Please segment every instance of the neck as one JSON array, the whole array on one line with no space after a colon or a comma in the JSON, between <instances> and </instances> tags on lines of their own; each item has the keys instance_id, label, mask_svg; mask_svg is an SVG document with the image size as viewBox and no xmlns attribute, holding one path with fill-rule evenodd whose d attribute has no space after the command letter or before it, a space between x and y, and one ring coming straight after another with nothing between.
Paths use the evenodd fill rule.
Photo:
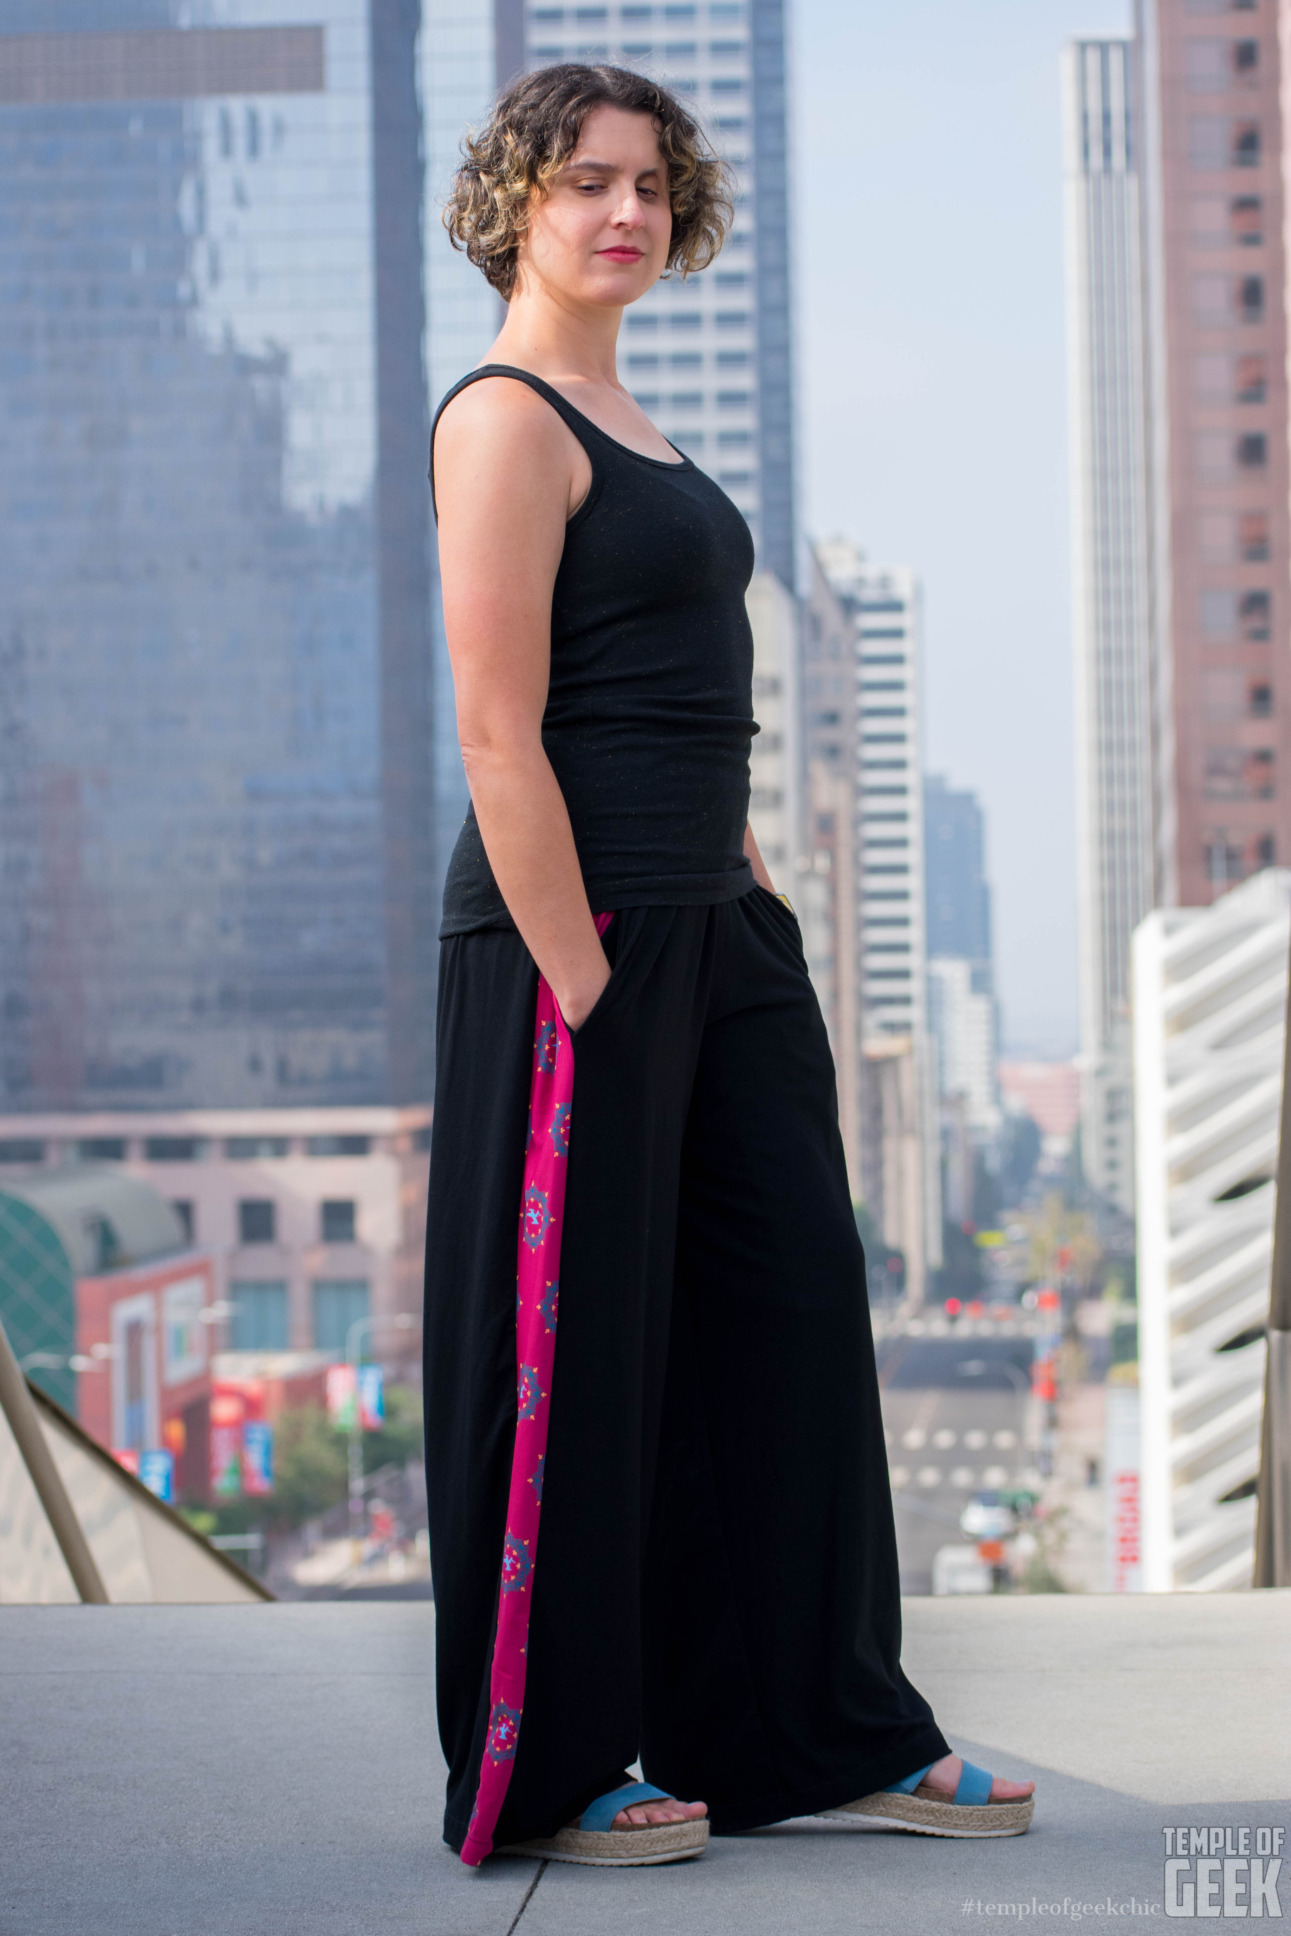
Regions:
<instances>
[{"instance_id":1,"label":"neck","mask_svg":"<svg viewBox=\"0 0 1291 1936\"><path fill-rule=\"evenodd\" d=\"M521 275L508 305L506 319L489 352L489 360L510 363L549 379L570 378L617 386L616 343L623 310L580 304L543 284L531 281Z\"/></svg>"}]
</instances>

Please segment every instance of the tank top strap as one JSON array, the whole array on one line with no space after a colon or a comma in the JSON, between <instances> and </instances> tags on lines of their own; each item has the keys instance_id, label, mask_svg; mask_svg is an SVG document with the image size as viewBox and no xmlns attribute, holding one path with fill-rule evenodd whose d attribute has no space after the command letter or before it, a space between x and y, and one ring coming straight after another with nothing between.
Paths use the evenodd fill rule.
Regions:
<instances>
[{"instance_id":1,"label":"tank top strap","mask_svg":"<svg viewBox=\"0 0 1291 1936\"><path fill-rule=\"evenodd\" d=\"M448 390L438 405L431 428L429 473L432 493L432 504L437 518L434 477L434 450L435 434L444 409L465 388L485 378L503 376L522 382L543 398L555 410L578 440L586 453L592 467L594 486L599 473L598 454L587 435L589 429L595 431L597 427L563 397L561 393L543 379L518 367L502 364L486 364L471 370Z\"/></svg>"}]
</instances>

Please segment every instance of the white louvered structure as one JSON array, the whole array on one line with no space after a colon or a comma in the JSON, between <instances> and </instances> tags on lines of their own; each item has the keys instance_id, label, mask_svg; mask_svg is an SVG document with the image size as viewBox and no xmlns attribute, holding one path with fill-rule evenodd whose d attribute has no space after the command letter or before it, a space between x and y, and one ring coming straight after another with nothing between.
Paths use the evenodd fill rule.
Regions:
<instances>
[{"instance_id":1,"label":"white louvered structure","mask_svg":"<svg viewBox=\"0 0 1291 1936\"><path fill-rule=\"evenodd\" d=\"M1139 926L1133 941L1134 1072L1142 1441L1143 1586L1148 1591L1233 1590L1251 1584L1264 1358L1261 1329L1267 1320L1291 907L1291 871L1273 868L1256 875L1206 909L1158 909Z\"/></svg>"}]
</instances>

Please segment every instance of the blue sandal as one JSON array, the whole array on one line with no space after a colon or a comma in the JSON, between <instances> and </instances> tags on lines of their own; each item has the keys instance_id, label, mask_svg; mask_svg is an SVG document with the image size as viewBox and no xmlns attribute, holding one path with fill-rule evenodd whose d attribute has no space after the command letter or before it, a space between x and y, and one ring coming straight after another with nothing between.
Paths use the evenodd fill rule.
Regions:
<instances>
[{"instance_id":1,"label":"blue sandal","mask_svg":"<svg viewBox=\"0 0 1291 1936\"><path fill-rule=\"evenodd\" d=\"M535 1838L500 1849L496 1852L604 1866L646 1866L680 1861L702 1854L710 1837L707 1818L658 1825L615 1829L612 1825L620 1810L648 1801L674 1799L649 1783L635 1781L602 1796L590 1804L576 1824L567 1825L550 1838Z\"/></svg>"},{"instance_id":2,"label":"blue sandal","mask_svg":"<svg viewBox=\"0 0 1291 1936\"><path fill-rule=\"evenodd\" d=\"M1011 1802L992 1803L989 1799L993 1782L992 1774L965 1760L953 1800L933 1790L920 1787L933 1764L928 1764L903 1780L856 1802L820 1812L822 1816L926 1834L963 1838L1000 1837L1025 1833L1031 1824L1035 1796Z\"/></svg>"}]
</instances>

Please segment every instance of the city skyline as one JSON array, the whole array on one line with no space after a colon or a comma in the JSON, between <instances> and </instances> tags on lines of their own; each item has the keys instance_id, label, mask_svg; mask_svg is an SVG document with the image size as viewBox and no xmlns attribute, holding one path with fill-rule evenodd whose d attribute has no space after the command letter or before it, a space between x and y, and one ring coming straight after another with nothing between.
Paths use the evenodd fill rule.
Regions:
<instances>
[{"instance_id":1,"label":"city skyline","mask_svg":"<svg viewBox=\"0 0 1291 1936\"><path fill-rule=\"evenodd\" d=\"M796 12L795 73L796 249L804 527L818 538L842 528L872 557L909 558L925 586L928 765L980 796L989 822L989 872L995 888L997 978L1009 1053L1066 1057L1077 1049L1075 839L1059 62L1068 39L1129 32L1128 0L1067 0L1044 10L1025 0L988 0L969 10L945 0L917 0L898 10L853 9L842 0L815 0Z\"/></svg>"}]
</instances>

